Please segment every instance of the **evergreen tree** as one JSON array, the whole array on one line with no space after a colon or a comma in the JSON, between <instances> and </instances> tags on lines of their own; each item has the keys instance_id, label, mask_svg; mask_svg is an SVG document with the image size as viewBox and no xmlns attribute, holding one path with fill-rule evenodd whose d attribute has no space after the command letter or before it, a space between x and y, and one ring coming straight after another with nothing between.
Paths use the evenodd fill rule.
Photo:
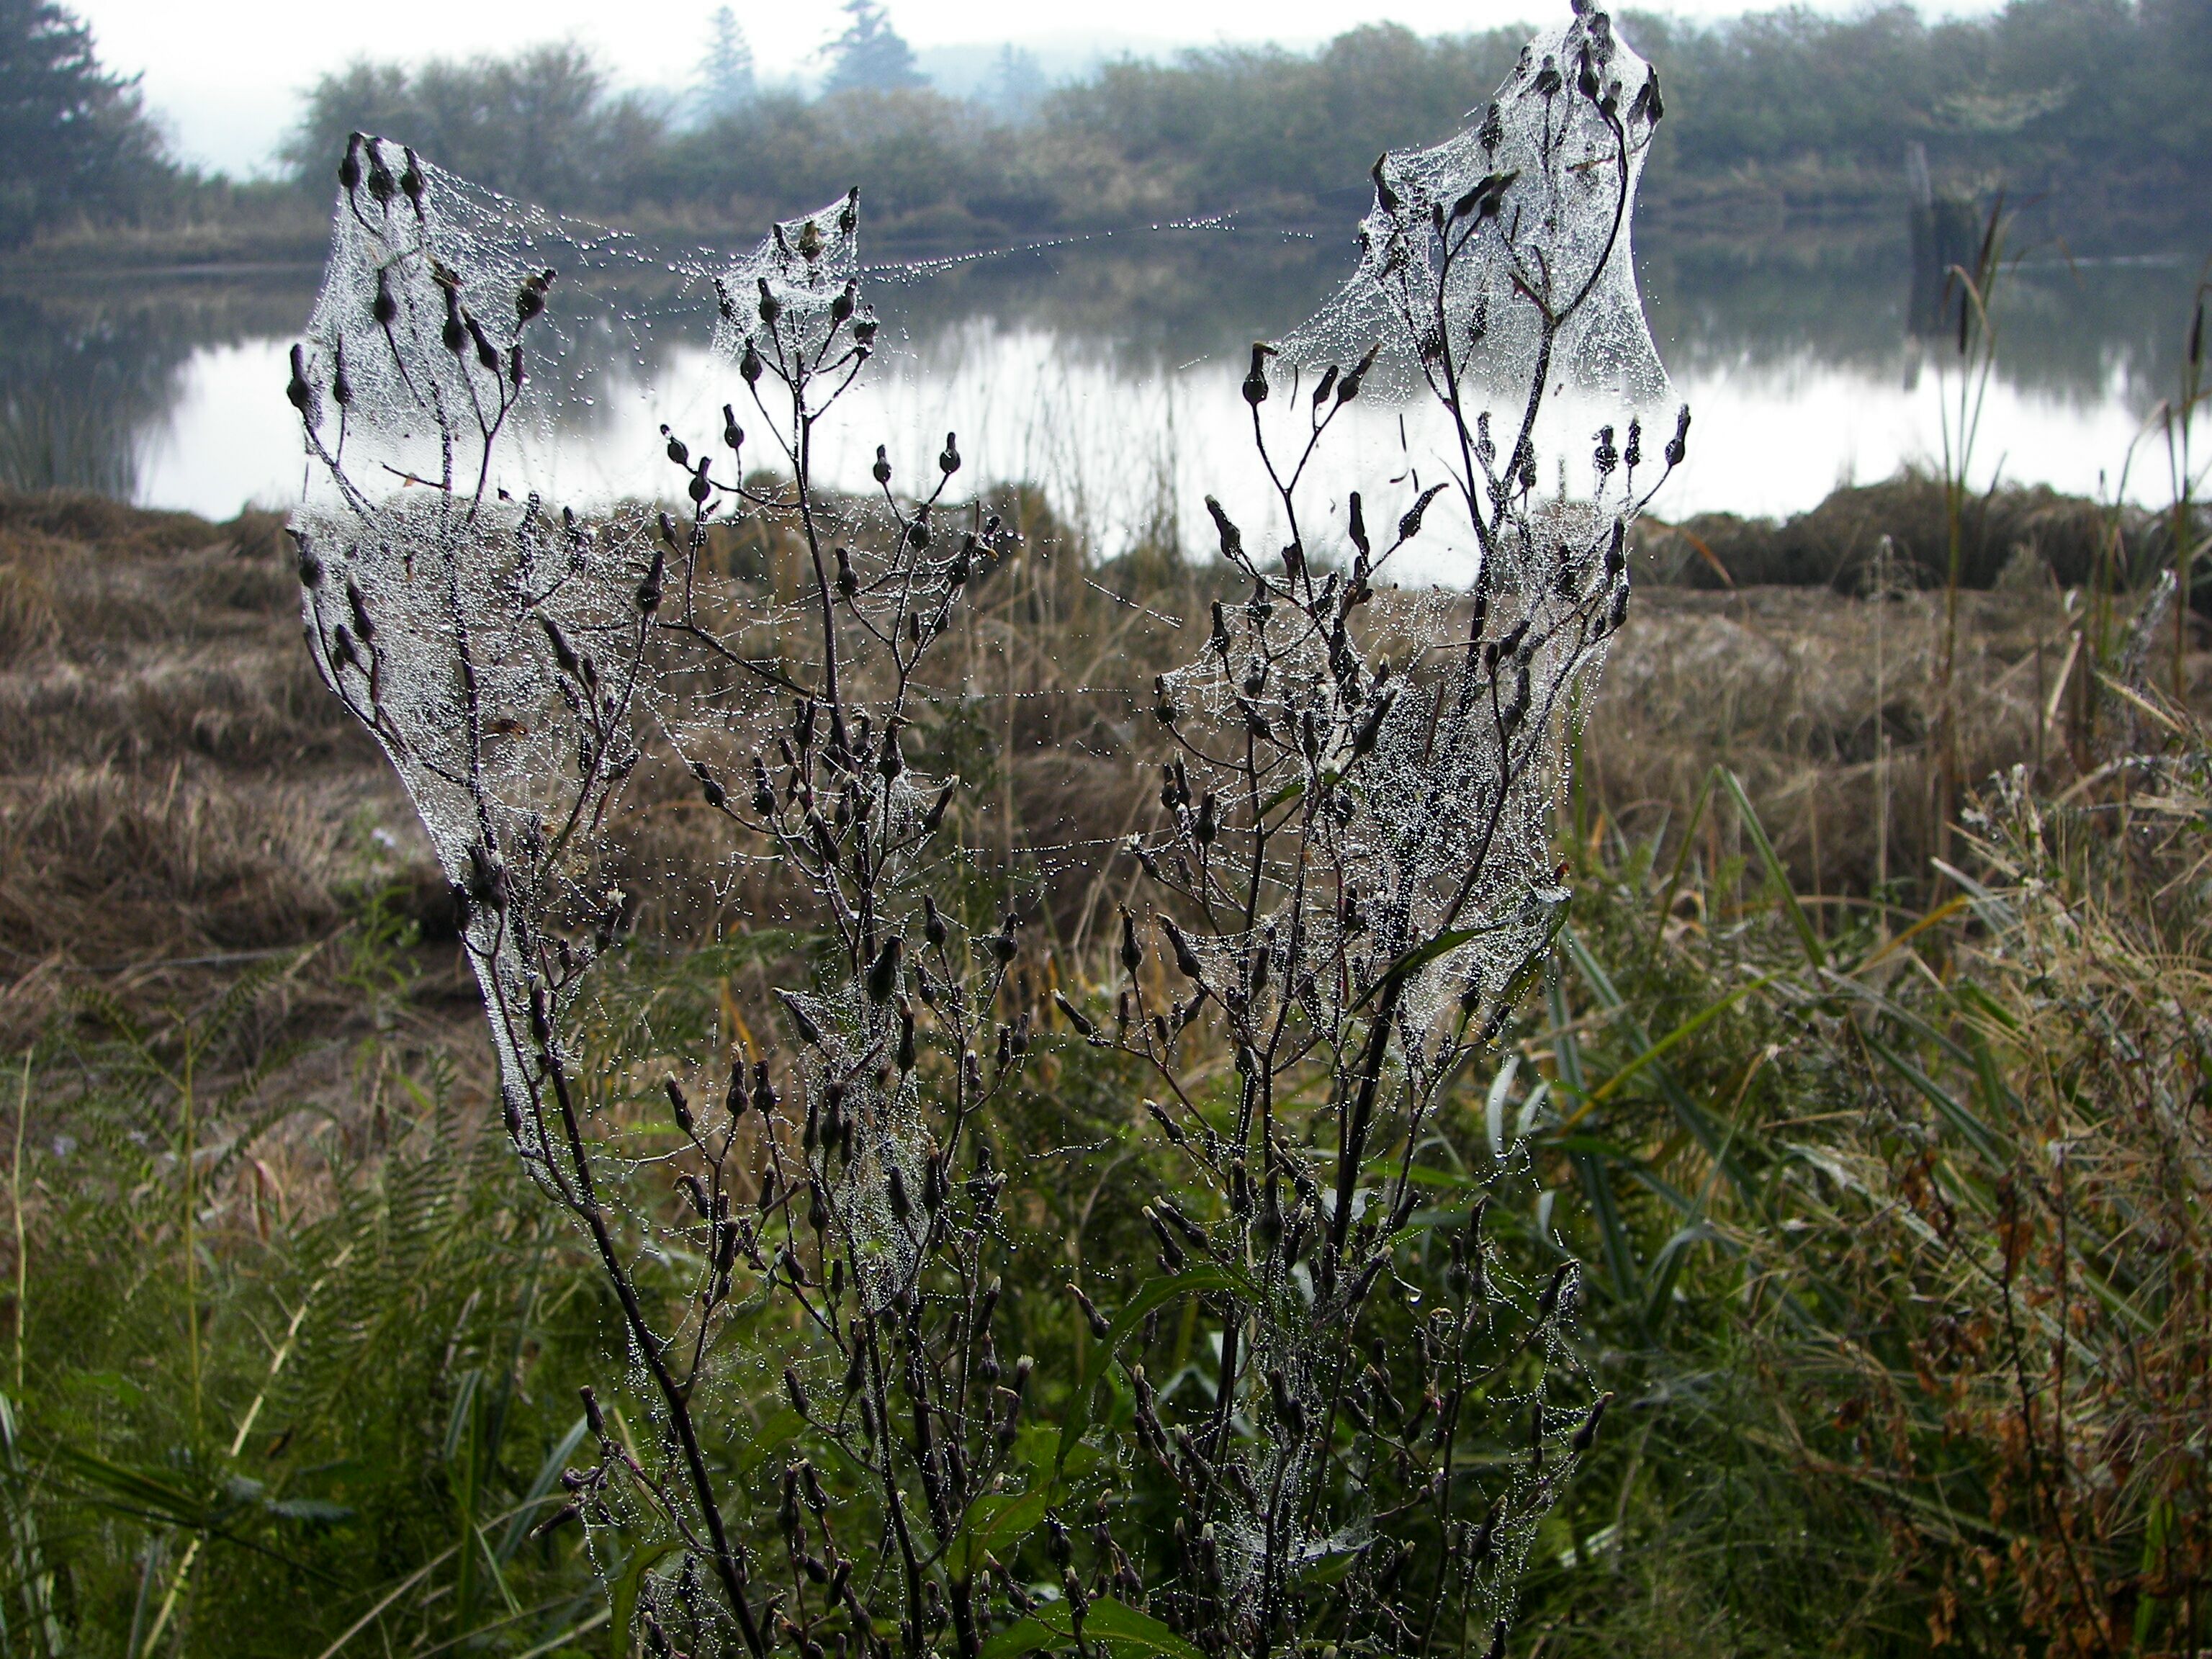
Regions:
<instances>
[{"instance_id":1,"label":"evergreen tree","mask_svg":"<svg viewBox=\"0 0 2212 1659\"><path fill-rule=\"evenodd\" d=\"M698 95L701 110L709 118L730 113L751 100L756 90L756 64L754 54L746 35L731 8L726 4L716 10L709 21L709 41L702 67Z\"/></svg>"},{"instance_id":2,"label":"evergreen tree","mask_svg":"<svg viewBox=\"0 0 2212 1659\"><path fill-rule=\"evenodd\" d=\"M135 82L110 75L98 62L89 27L53 0L0 0L0 247L23 240L42 225L79 213L111 213L137 207L150 186L166 181L172 172L160 137L143 112Z\"/></svg>"},{"instance_id":3,"label":"evergreen tree","mask_svg":"<svg viewBox=\"0 0 2212 1659\"><path fill-rule=\"evenodd\" d=\"M833 93L854 89L885 90L922 87L927 81L918 70L912 49L890 22L882 0L845 0L842 8L850 21L843 33L827 48L830 64L823 90Z\"/></svg>"},{"instance_id":4,"label":"evergreen tree","mask_svg":"<svg viewBox=\"0 0 2212 1659\"><path fill-rule=\"evenodd\" d=\"M1007 43L1001 47L987 96L988 103L1006 118L1024 122L1034 117L1049 88L1049 82L1036 53Z\"/></svg>"}]
</instances>

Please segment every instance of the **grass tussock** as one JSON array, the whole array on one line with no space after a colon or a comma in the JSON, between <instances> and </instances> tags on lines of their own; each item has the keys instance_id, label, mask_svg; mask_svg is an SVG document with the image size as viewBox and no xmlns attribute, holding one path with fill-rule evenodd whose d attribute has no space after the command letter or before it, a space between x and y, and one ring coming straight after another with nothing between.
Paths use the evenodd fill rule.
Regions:
<instances>
[{"instance_id":1,"label":"grass tussock","mask_svg":"<svg viewBox=\"0 0 2212 1659\"><path fill-rule=\"evenodd\" d=\"M1944 586L1949 568L1950 532L1943 483L1939 477L1910 470L1879 483L1838 487L1816 507L1781 521L1722 513L1698 514L1674 525L1650 522L1638 532L1642 553L1650 571L1662 580L1701 588L1729 588L1778 585L1831 587L1839 593L1863 595L1879 586L1929 589ZM1961 520L1960 583L1972 588L2048 589L2136 581L2171 562L2171 517L2137 507L2113 507L2039 485L2005 483L1968 499Z\"/></svg>"}]
</instances>

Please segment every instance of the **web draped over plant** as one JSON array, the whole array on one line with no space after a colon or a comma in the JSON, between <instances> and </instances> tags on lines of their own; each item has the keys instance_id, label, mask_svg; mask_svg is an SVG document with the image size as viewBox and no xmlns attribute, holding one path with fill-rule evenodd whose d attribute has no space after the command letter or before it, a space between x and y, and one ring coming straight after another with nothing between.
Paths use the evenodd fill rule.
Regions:
<instances>
[{"instance_id":1,"label":"web draped over plant","mask_svg":"<svg viewBox=\"0 0 2212 1659\"><path fill-rule=\"evenodd\" d=\"M599 1462L570 1474L562 1514L624 1540L614 1595L654 1651L995 1656L1099 1640L1207 1656L1329 1643L1396 1653L1502 1641L1534 1533L1598 1424L1567 1337L1579 1281L1569 1261L1525 1285L1484 1223L1486 1194L1522 1169L1500 1146L1488 1171L1429 1167L1447 1112L1546 961L1569 899L1547 859L1572 722L1628 600L1626 526L1683 453L1687 413L1652 456L1640 420L1666 390L1632 286L1627 215L1660 103L1654 76L1592 11L1536 41L1473 130L1436 149L1382 157L1357 274L1322 313L1277 346L1255 346L1243 393L1273 497L1210 510L1233 591L1195 622L1205 647L1155 685L1161 820L1126 849L1153 894L1087 994L1075 963L1054 1017L1014 981L1020 919L981 914L946 809L971 782L920 763L961 696L933 655L1006 537L981 500L956 495L957 435L919 484L878 460L872 495L826 490L814 477L823 422L872 361L878 328L860 288L858 192L777 226L750 255L662 266L714 300L712 349L731 386L719 432L662 431L675 505L547 500L527 439L592 405L610 358L652 326L606 301L607 279L653 264L634 244L477 191L388 141L356 137L343 162L329 274L289 388L307 443L308 484L295 519L308 647L325 679L391 757L456 890L497 1054L505 1129L538 1182L588 1235L621 1306L653 1443L637 1448L587 1399ZM999 1266L1013 1255L986 1126L1051 1023L1146 1089L1161 1190L1146 1210L1164 1272L1109 1319L1077 1287L1088 1356L1037 1424L1029 1362L1001 1364ZM647 1131L611 1109L634 1057L592 1054L582 1037L604 962L636 927L642 890L671 878L726 923L803 927L815 965L665 1090L672 1120ZM1306 470L1349 403L1387 391L1442 410L1448 441L1347 501L1316 501ZM1171 1306L1219 1334L1211 1368L1154 1388L1139 1358ZM681 871L652 867L625 794L702 817ZM1467 549L1464 591L1399 590L1394 566L1422 538ZM800 562L798 595L778 599L739 569L735 535L778 536ZM688 1288L666 1306L640 1288L646 1261L683 1263ZM1237 517L1287 527L1276 552L1248 546ZM1556 428L1592 406L1605 424L1563 448ZM1091 1419L1109 1373L1132 1414ZM1145 1493L1172 1499L1174 1524L1145 1529ZM783 1406L744 1443L780 1370Z\"/></svg>"},{"instance_id":2,"label":"web draped over plant","mask_svg":"<svg viewBox=\"0 0 2212 1659\"><path fill-rule=\"evenodd\" d=\"M1424 1189L1417 1160L1468 1066L1500 1036L1564 920L1569 894L1549 866L1552 808L1565 781L1565 743L1628 601L1626 526L1683 453L1687 416L1650 453L1640 418L1666 389L1632 285L1626 217L1660 100L1656 78L1594 11L1533 43L1474 130L1435 149L1382 158L1359 270L1331 307L1276 349L1255 347L1243 391L1289 541L1272 557L1250 546L1229 508L1209 499L1223 558L1249 581L1249 596L1215 604L1206 650L1158 684L1156 715L1174 744L1160 790L1165 824L1132 846L1168 914L1180 990L1131 971L1114 1041L1157 1069L1171 1097L1158 1109L1204 1182L1231 1191L1233 1214L1206 1249L1249 1265L1251 1409L1263 1422L1249 1471L1224 1482L1205 1473L1206 1457L1238 1457L1219 1423L1204 1445L1162 1460L1188 1484L1232 1557L1219 1593L1241 1641L1258 1644L1305 1599L1298 1578L1369 1515L1358 1467L1332 1441L1333 1418L1386 1419L1387 1374L1332 1332L1353 1330L1399 1255ZM1557 1322L1572 1275L1519 1302L1485 1256L1478 1212L1454 1247L1461 1292L1417 1323L1431 1395L1457 1402L1480 1373L1486 1413L1528 1422L1529 1451L1500 1479L1415 1455L1408 1462L1437 1486L1429 1583L1502 1631L1522 1559L1574 1453L1579 1417L1547 1416L1545 1370L1573 1370ZM1442 407L1451 439L1378 498L1314 502L1303 474L1345 405L1377 374ZM1468 551L1466 594L1415 593L1381 585L1405 549L1443 520ZM1195 1022L1231 1050L1240 1085L1226 1126L1193 1108ZM1425 1645L1436 1620L1400 1614L1380 1584L1395 1552L1370 1548L1352 1571L1399 1638ZM1565 391L1597 399L1612 418L1566 453L1547 402ZM1348 569L1323 569L1309 546L1339 528L1354 552ZM1543 1355L1535 1371L1470 1357L1484 1349Z\"/></svg>"}]
</instances>

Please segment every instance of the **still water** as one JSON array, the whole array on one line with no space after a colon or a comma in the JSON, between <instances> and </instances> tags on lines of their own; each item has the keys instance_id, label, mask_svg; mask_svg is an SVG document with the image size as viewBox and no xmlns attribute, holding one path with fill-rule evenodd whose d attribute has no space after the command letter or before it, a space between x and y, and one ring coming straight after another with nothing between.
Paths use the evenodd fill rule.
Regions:
<instances>
[{"instance_id":1,"label":"still water","mask_svg":"<svg viewBox=\"0 0 2212 1659\"><path fill-rule=\"evenodd\" d=\"M878 441L909 477L924 476L945 430L957 430L975 480L1036 483L1109 555L1140 538L1205 526L1204 494L1233 499L1256 483L1249 416L1237 392L1249 342L1286 332L1327 295L1350 255L1307 239L1210 231L1114 239L971 263L877 288L887 349L842 414L823 470L832 483L861 486ZM1907 275L1901 250L1873 245L1790 253L1656 245L1640 252L1654 332L1680 397L1696 411L1691 459L1654 509L1672 519L1712 509L1778 516L1809 507L1839 483L1872 482L1938 459L1958 386L1943 351L1909 344L1902 325ZM298 431L283 395L286 353L312 302L314 271L159 278L0 295L0 483L83 485L215 517L295 498L303 475ZM1972 471L1978 488L2001 477L2089 495L2117 490L2154 501L2166 488L2163 446L2133 442L2176 376L2197 271L2180 260L2074 262L2031 256L2007 272L1999 291L2000 362L1983 401ZM664 313L649 360L616 366L586 429L561 430L543 447L532 481L554 500L673 489L657 433L660 421L709 440L732 378L684 339L704 341L704 320ZM1319 480L1332 493L1420 459L1421 432L1382 403L1365 403Z\"/></svg>"}]
</instances>

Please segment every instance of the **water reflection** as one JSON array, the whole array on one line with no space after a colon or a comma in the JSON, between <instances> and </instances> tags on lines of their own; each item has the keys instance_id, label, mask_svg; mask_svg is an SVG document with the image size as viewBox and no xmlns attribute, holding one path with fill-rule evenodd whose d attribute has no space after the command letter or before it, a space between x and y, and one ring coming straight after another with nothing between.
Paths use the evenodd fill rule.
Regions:
<instances>
[{"instance_id":1,"label":"water reflection","mask_svg":"<svg viewBox=\"0 0 2212 1659\"><path fill-rule=\"evenodd\" d=\"M1901 237L1898 243L1840 242L1803 249L1662 242L1639 250L1654 331L1677 374L1738 365L1757 370L1806 362L1903 380L1917 349L1907 342L1908 262ZM2055 246L2028 249L2002 271L1995 298L2001 379L2019 392L2088 404L2118 397L2139 417L2172 388L2179 374L2197 270L2182 258L2079 258Z\"/></svg>"},{"instance_id":2,"label":"water reflection","mask_svg":"<svg viewBox=\"0 0 2212 1659\"><path fill-rule=\"evenodd\" d=\"M297 324L303 289L298 275L287 281L233 279L216 283L143 281L134 286L103 283L56 291L0 292L0 487L19 489L81 489L129 499L144 495L149 460L160 435L190 398L208 351L228 343L266 337Z\"/></svg>"},{"instance_id":3,"label":"water reflection","mask_svg":"<svg viewBox=\"0 0 2212 1659\"><path fill-rule=\"evenodd\" d=\"M120 316L96 304L67 318L33 301L0 295L0 484L15 489L84 489L129 498L138 494L140 433L163 416L175 397L179 371L194 346L173 332L164 340L144 317Z\"/></svg>"},{"instance_id":4,"label":"water reflection","mask_svg":"<svg viewBox=\"0 0 2212 1659\"><path fill-rule=\"evenodd\" d=\"M854 455L866 459L878 441L957 428L986 476L1044 483L1111 544L1197 517L1200 493L1235 487L1249 435L1234 386L1250 340L1279 335L1311 312L1349 267L1349 246L1248 229L1194 228L1111 237L884 275L873 289L893 349L854 416ZM305 270L246 279L160 281L0 296L0 484L82 487L219 515L292 496L302 474L296 428L282 397L284 349L306 318L318 274ZM1698 422L1691 465L1668 493L1670 514L1715 507L1776 514L1807 507L1840 481L1872 479L1934 453L1939 349L1917 386L1904 325L1909 280L1903 244L1805 244L1791 249L1670 242L1644 232L1640 251L1656 337ZM2042 249L2008 272L2000 295L2000 362L1982 452L2008 478L2093 492L2177 373L2195 270L2181 263L2072 263ZM576 410L543 457L549 490L636 491L662 487L653 437L659 420L708 419L727 393L695 348L706 336L705 297L671 283L656 291L642 267L628 292L592 296L602 313L638 312L638 329L575 334L608 395ZM1346 466L1391 466L1419 441L1377 407Z\"/></svg>"}]
</instances>

